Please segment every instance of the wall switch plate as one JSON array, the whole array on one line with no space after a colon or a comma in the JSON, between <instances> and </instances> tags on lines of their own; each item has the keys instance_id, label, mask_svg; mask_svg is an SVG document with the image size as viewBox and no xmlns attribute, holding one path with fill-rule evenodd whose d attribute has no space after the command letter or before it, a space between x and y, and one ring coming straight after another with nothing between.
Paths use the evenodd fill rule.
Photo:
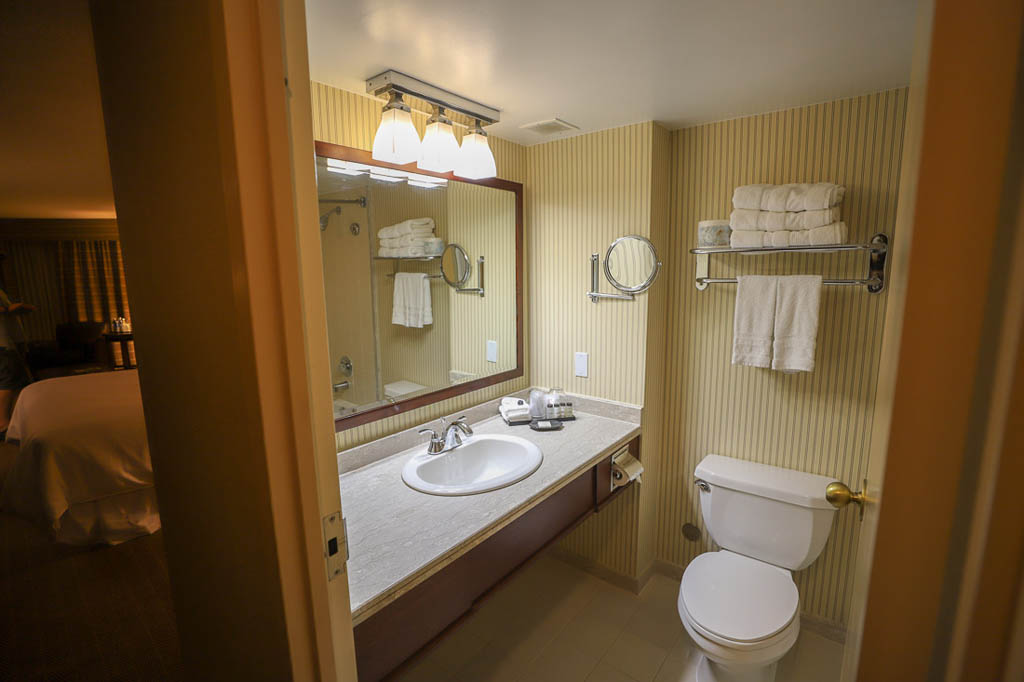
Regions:
<instances>
[{"instance_id":1,"label":"wall switch plate","mask_svg":"<svg viewBox=\"0 0 1024 682\"><path fill-rule=\"evenodd\" d=\"M497 363L498 359L498 345L497 341L491 340L486 340L486 361L493 363Z\"/></svg>"},{"instance_id":2,"label":"wall switch plate","mask_svg":"<svg viewBox=\"0 0 1024 682\"><path fill-rule=\"evenodd\" d=\"M575 376L584 378L588 377L589 352L575 352Z\"/></svg>"}]
</instances>

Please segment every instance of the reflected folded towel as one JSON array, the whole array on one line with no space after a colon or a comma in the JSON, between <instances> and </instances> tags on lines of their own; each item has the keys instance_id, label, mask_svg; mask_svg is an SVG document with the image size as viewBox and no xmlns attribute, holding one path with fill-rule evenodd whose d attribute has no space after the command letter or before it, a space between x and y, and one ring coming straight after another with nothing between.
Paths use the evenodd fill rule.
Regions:
<instances>
[{"instance_id":1,"label":"reflected folded towel","mask_svg":"<svg viewBox=\"0 0 1024 682\"><path fill-rule=\"evenodd\" d=\"M413 328L420 328L433 323L430 289L430 282L425 273L400 273L395 274L393 301L392 324Z\"/></svg>"},{"instance_id":2,"label":"reflected folded towel","mask_svg":"<svg viewBox=\"0 0 1024 682\"><path fill-rule=\"evenodd\" d=\"M378 238L383 239L399 238L407 235L414 234L421 236L426 236L433 232L434 226L434 222L432 218L418 218L404 221L400 223L383 228L378 231Z\"/></svg>"},{"instance_id":3,"label":"reflected folded towel","mask_svg":"<svg viewBox=\"0 0 1024 682\"><path fill-rule=\"evenodd\" d=\"M388 238L380 239L380 244L382 247L393 248L399 248L407 246L423 246L427 244L428 239L423 237L419 237L412 235L407 235L400 238Z\"/></svg>"},{"instance_id":4,"label":"reflected folded towel","mask_svg":"<svg viewBox=\"0 0 1024 682\"><path fill-rule=\"evenodd\" d=\"M848 234L845 222L840 222L813 229L808 231L809 244L817 246L821 245L842 244L846 243Z\"/></svg>"},{"instance_id":5,"label":"reflected folded towel","mask_svg":"<svg viewBox=\"0 0 1024 682\"><path fill-rule=\"evenodd\" d=\"M773 334L772 369L790 373L801 371L810 373L814 368L814 363L819 314L822 277L817 275L779 276Z\"/></svg>"},{"instance_id":6,"label":"reflected folded towel","mask_svg":"<svg viewBox=\"0 0 1024 682\"><path fill-rule=\"evenodd\" d=\"M737 276L737 290L734 315L734 330L732 364L766 368L770 366L778 278L773 276L750 275L744 276Z\"/></svg>"},{"instance_id":7,"label":"reflected folded towel","mask_svg":"<svg viewBox=\"0 0 1024 682\"><path fill-rule=\"evenodd\" d=\"M768 233L764 231L746 231L740 230L731 232L730 237L730 246L733 248L743 248L762 247L766 245L766 237Z\"/></svg>"},{"instance_id":8,"label":"reflected folded towel","mask_svg":"<svg viewBox=\"0 0 1024 682\"><path fill-rule=\"evenodd\" d=\"M424 242L423 246L427 255L442 255L445 248L445 243L443 239L437 238L428 238L423 240Z\"/></svg>"}]
</instances>

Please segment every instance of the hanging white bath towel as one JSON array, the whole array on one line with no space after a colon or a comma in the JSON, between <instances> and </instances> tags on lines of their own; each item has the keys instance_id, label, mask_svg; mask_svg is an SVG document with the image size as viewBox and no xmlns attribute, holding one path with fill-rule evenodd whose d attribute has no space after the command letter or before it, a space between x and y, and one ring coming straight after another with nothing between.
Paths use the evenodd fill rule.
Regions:
<instances>
[{"instance_id":1,"label":"hanging white bath towel","mask_svg":"<svg viewBox=\"0 0 1024 682\"><path fill-rule=\"evenodd\" d=\"M433 323L430 289L430 281L425 273L396 273L395 278L393 301L392 324L413 328L420 328Z\"/></svg>"},{"instance_id":2,"label":"hanging white bath towel","mask_svg":"<svg viewBox=\"0 0 1024 682\"><path fill-rule=\"evenodd\" d=\"M779 276L775 312L772 369L788 373L799 372L810 372L814 370L822 277L817 275Z\"/></svg>"}]
</instances>

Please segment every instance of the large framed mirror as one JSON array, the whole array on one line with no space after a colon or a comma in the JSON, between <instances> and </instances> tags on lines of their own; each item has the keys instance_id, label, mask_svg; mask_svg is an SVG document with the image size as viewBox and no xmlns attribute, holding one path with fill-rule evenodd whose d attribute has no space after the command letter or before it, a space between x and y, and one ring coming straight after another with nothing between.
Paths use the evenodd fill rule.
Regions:
<instances>
[{"instance_id":1,"label":"large framed mirror","mask_svg":"<svg viewBox=\"0 0 1024 682\"><path fill-rule=\"evenodd\" d=\"M417 169L414 164L399 166L373 160L369 152L320 141L316 143L317 182L336 431L342 430L426 405L523 375L523 185L498 178L472 181Z\"/></svg>"}]
</instances>

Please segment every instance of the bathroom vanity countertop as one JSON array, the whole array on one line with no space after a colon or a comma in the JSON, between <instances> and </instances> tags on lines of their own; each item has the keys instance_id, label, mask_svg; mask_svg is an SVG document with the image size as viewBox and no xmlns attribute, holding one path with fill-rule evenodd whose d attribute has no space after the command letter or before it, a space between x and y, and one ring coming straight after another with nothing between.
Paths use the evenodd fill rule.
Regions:
<instances>
[{"instance_id":1,"label":"bathroom vanity countertop","mask_svg":"<svg viewBox=\"0 0 1024 682\"><path fill-rule=\"evenodd\" d=\"M347 523L350 558L348 565L350 596L354 624L358 624L538 504L594 464L640 434L639 424L577 411L577 420L567 422L560 431L537 432L526 426L508 426L497 416L472 425L476 434L504 434L518 436L536 444L544 455L540 468L524 480L504 488L486 493L454 497L429 495L409 488L400 477L407 459L425 451L425 443L339 476L343 508Z\"/></svg>"}]
</instances>

